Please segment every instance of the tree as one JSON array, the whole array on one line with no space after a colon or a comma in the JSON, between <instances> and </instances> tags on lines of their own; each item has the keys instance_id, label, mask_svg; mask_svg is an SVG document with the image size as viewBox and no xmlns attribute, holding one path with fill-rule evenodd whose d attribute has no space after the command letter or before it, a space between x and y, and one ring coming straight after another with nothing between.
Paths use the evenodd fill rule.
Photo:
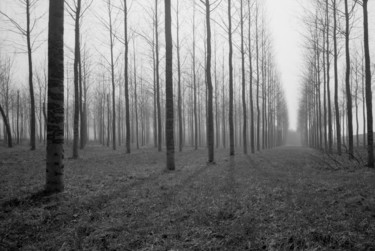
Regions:
<instances>
[{"instance_id":1,"label":"tree","mask_svg":"<svg viewBox=\"0 0 375 251\"><path fill-rule=\"evenodd\" d=\"M368 0L363 0L363 15L364 43L365 65L365 75L366 97L367 121L367 146L368 156L367 163L368 167L374 168L374 163L373 140L373 125L372 102L371 78L371 65L370 58L369 43L368 20Z\"/></svg>"},{"instance_id":2,"label":"tree","mask_svg":"<svg viewBox=\"0 0 375 251\"><path fill-rule=\"evenodd\" d=\"M346 94L347 104L346 102L348 121L348 135L349 147L348 151L349 157L350 159L354 158L353 139L353 125L352 119L353 121L352 114L352 98L350 84L350 57L349 36L350 38L349 29L349 19L348 0L345 0L345 22L346 26L345 31L345 43L346 73L345 78Z\"/></svg>"},{"instance_id":3,"label":"tree","mask_svg":"<svg viewBox=\"0 0 375 251\"><path fill-rule=\"evenodd\" d=\"M158 0L155 0L155 19L154 23L155 29L155 61L156 73L155 71L156 77L156 98L157 98L156 102L157 108L157 114L158 144L158 152L162 151L162 130L161 125L162 127L161 118L161 114L160 93L160 86L159 65L159 39L158 18Z\"/></svg>"},{"instance_id":4,"label":"tree","mask_svg":"<svg viewBox=\"0 0 375 251\"><path fill-rule=\"evenodd\" d=\"M228 26L229 58L229 126L230 146L230 155L233 156L234 154L234 134L233 113L233 50L232 35L232 31L231 10L231 0L228 0Z\"/></svg>"},{"instance_id":5,"label":"tree","mask_svg":"<svg viewBox=\"0 0 375 251\"><path fill-rule=\"evenodd\" d=\"M182 112L182 106L181 85L181 62L180 47L181 49L180 40L180 32L179 11L179 1L177 1L176 12L176 27L177 39L177 43L176 50L177 48L178 74L178 113L179 143L179 149L180 153L182 151L183 143L183 132L182 127L183 129Z\"/></svg>"},{"instance_id":6,"label":"tree","mask_svg":"<svg viewBox=\"0 0 375 251\"><path fill-rule=\"evenodd\" d=\"M75 23L75 37L74 60L74 111L73 134L73 158L76 159L79 157L78 149L79 135L79 117L80 113L79 110L80 102L80 98L79 89L81 76L80 65L81 60L80 45L80 28L81 6L81 0L77 0L76 7L75 5L75 10L72 9L75 15L74 17Z\"/></svg>"},{"instance_id":7,"label":"tree","mask_svg":"<svg viewBox=\"0 0 375 251\"><path fill-rule=\"evenodd\" d=\"M21 4L22 4L26 11L26 26L25 28L18 24L16 20L12 18L3 12L0 11L1 16L2 15L17 29L18 33L26 38L26 48L28 59L28 79L29 83L30 105L30 144L31 150L36 150L36 126L35 103L34 93L33 78L33 61L32 59L33 45L35 45L36 40L32 40L31 35L33 32L37 22L41 18L38 17L32 22L30 15L33 8L39 0L20 0ZM34 39L38 38L36 35Z\"/></svg>"},{"instance_id":8,"label":"tree","mask_svg":"<svg viewBox=\"0 0 375 251\"><path fill-rule=\"evenodd\" d=\"M169 0L165 0L165 30L166 52L166 130L167 166L167 170L175 170L174 145L174 121L173 98L173 42L172 38L171 1Z\"/></svg>"},{"instance_id":9,"label":"tree","mask_svg":"<svg viewBox=\"0 0 375 251\"><path fill-rule=\"evenodd\" d=\"M249 14L248 21L249 22L248 27L248 34L249 46L248 44L249 50L248 54L249 58L250 69L249 84L249 88L250 94L249 92L250 98L250 124L251 124L250 129L251 153L255 153L254 129L254 116L253 97L253 73L252 56L251 29L251 4L249 0L248 5L248 10Z\"/></svg>"},{"instance_id":10,"label":"tree","mask_svg":"<svg viewBox=\"0 0 375 251\"><path fill-rule=\"evenodd\" d=\"M48 100L47 139L46 184L45 190L48 192L62 192L64 189L64 180L63 182L64 166L63 162L64 156L63 146L64 140L64 0L49 0L49 7L48 50Z\"/></svg>"},{"instance_id":11,"label":"tree","mask_svg":"<svg viewBox=\"0 0 375 251\"><path fill-rule=\"evenodd\" d=\"M213 108L213 88L211 74L211 32L210 15L211 11L210 8L211 6L209 0L205 0L206 20L206 31L207 37L206 44L207 42L206 65L206 79L208 96L207 99L207 113L208 111L207 120L207 132L208 160L209 164L214 162L214 131Z\"/></svg>"},{"instance_id":12,"label":"tree","mask_svg":"<svg viewBox=\"0 0 375 251\"><path fill-rule=\"evenodd\" d=\"M115 86L114 65L114 57L113 53L114 43L114 37L112 21L112 5L111 0L108 0L107 3L108 15L109 21L108 26L109 24L110 46L110 59L111 73L112 93L112 144L113 150L116 150L116 106L115 99L116 95L115 93L116 89ZM127 41L124 42L127 44Z\"/></svg>"},{"instance_id":13,"label":"tree","mask_svg":"<svg viewBox=\"0 0 375 251\"><path fill-rule=\"evenodd\" d=\"M243 0L241 0L241 8L240 12L241 18L241 54L242 74L242 95L243 115L243 146L244 154L247 154L247 117L246 102L246 98L245 77L245 61L244 40L244 25L243 4Z\"/></svg>"},{"instance_id":14,"label":"tree","mask_svg":"<svg viewBox=\"0 0 375 251\"><path fill-rule=\"evenodd\" d=\"M257 114L257 141L256 139L257 145L257 150L260 151L260 116L259 97L259 86L260 82L259 65L259 37L258 26L259 12L259 8L258 3L257 1L256 12L256 57L256 68L257 76L256 87L256 94Z\"/></svg>"},{"instance_id":15,"label":"tree","mask_svg":"<svg viewBox=\"0 0 375 251\"><path fill-rule=\"evenodd\" d=\"M129 62L128 56L129 52L128 35L128 15L127 0L124 0L124 35L125 55L125 67L124 71L125 77L125 101L126 109L125 107L126 119L126 152L129 153L131 152L130 141L130 112L129 91L129 72L128 74Z\"/></svg>"},{"instance_id":16,"label":"tree","mask_svg":"<svg viewBox=\"0 0 375 251\"><path fill-rule=\"evenodd\" d=\"M6 115L0 103L0 112L3 118L3 120L7 134L8 147L11 148L13 147L12 139L11 130L9 123L8 117Z\"/></svg>"},{"instance_id":17,"label":"tree","mask_svg":"<svg viewBox=\"0 0 375 251\"><path fill-rule=\"evenodd\" d=\"M326 58L327 64L327 98L328 108L327 106L328 112L328 145L329 153L332 153L333 138L332 119L331 97L330 90L330 49L329 44L330 46L329 34L330 28L329 30L330 25L329 20L329 11L328 0L326 0L326 22L327 32L326 41L327 49L326 47L327 52L326 54L327 60Z\"/></svg>"},{"instance_id":18,"label":"tree","mask_svg":"<svg viewBox=\"0 0 375 251\"><path fill-rule=\"evenodd\" d=\"M338 154L341 155L341 136L340 115L340 111L338 99L338 56L337 35L338 31L337 24L337 7L336 0L333 0L333 13L334 19L333 32L334 52L334 77L335 85L334 99L335 105L336 125L336 130L337 150Z\"/></svg>"}]
</instances>

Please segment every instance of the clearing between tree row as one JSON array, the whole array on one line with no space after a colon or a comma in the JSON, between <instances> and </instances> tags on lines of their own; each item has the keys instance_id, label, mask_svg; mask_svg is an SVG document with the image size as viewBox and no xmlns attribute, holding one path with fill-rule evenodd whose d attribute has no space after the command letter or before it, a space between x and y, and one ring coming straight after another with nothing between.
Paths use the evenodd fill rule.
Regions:
<instances>
[{"instance_id":1,"label":"clearing between tree row","mask_svg":"<svg viewBox=\"0 0 375 251\"><path fill-rule=\"evenodd\" d=\"M115 152L100 146L89 145L83 152L79 160L66 160L65 170L66 178L66 192L47 196L39 193L45 178L45 151L30 152L27 148L0 149L0 200L2 205L0 216L0 249L49 250L258 250L302 250L330 249L351 250L373 250L375 246L375 171L364 168L356 167L344 157L335 159L318 151L301 147L283 147L250 155L240 154L229 158L227 149L216 150L217 161L215 165L206 165L207 150L201 149L197 151L190 149L176 155L176 172L165 171L165 153L159 153L152 149L143 149L128 155L123 153L124 149Z\"/></svg>"}]
</instances>

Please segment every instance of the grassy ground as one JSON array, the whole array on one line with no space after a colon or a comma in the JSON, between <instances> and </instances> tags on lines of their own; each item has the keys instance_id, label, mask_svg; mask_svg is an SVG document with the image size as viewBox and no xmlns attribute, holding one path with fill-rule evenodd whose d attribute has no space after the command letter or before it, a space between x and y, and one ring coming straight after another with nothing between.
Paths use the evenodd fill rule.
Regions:
<instances>
[{"instance_id":1,"label":"grassy ground","mask_svg":"<svg viewBox=\"0 0 375 251\"><path fill-rule=\"evenodd\" d=\"M44 196L39 193L44 183L45 158L43 149L32 153L24 148L6 149L0 147L0 250L178 250L375 250L375 171L359 167L357 162L348 162L345 158L332 157L307 148L284 147L247 156L240 153L233 158L228 157L227 150L217 150L216 155L216 165L206 165L206 151L186 149L183 153L177 153L177 171L165 172L165 153L158 153L153 149L144 149L127 155L121 150L115 152L99 146L89 146L82 152L79 160L66 160L65 170L66 192L58 195Z\"/></svg>"}]
</instances>

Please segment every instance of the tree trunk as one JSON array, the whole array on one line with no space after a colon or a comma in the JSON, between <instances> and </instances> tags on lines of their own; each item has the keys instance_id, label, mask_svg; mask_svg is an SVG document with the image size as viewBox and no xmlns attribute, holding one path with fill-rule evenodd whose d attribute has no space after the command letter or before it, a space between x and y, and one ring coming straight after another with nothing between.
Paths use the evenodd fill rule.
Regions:
<instances>
[{"instance_id":1,"label":"tree trunk","mask_svg":"<svg viewBox=\"0 0 375 251\"><path fill-rule=\"evenodd\" d=\"M108 3L108 9L109 25L110 45L111 68L111 73L112 93L112 146L113 150L116 150L116 111L115 94L116 88L115 90L115 85L114 64L114 57L113 52L114 42L114 38L112 24L112 5L110 0L108 0L107 5ZM127 44L127 41L125 41L125 44Z\"/></svg>"},{"instance_id":2,"label":"tree trunk","mask_svg":"<svg viewBox=\"0 0 375 251\"><path fill-rule=\"evenodd\" d=\"M134 60L134 97L135 115L135 127L136 133L135 131L136 142L136 146L138 150L139 148L139 131L138 124L139 126L138 117L138 104L137 85L137 77L136 62L135 43L135 39L133 39L134 55L133 54Z\"/></svg>"},{"instance_id":3,"label":"tree trunk","mask_svg":"<svg viewBox=\"0 0 375 251\"><path fill-rule=\"evenodd\" d=\"M27 23L26 34L27 44L28 60L29 80L29 84L30 100L31 104L30 109L30 142L31 150L35 150L36 148L36 125L35 104L34 94L33 79L33 67L32 56L31 39L31 35L30 24L31 26L30 17L30 4L31 6L30 0L26 0L26 13Z\"/></svg>"},{"instance_id":4,"label":"tree trunk","mask_svg":"<svg viewBox=\"0 0 375 251\"><path fill-rule=\"evenodd\" d=\"M241 0L241 54L242 74L242 96L243 116L243 148L244 154L247 154L247 117L246 102L246 98L245 77L245 61L244 40L244 25L243 4L243 0Z\"/></svg>"},{"instance_id":5,"label":"tree trunk","mask_svg":"<svg viewBox=\"0 0 375 251\"><path fill-rule=\"evenodd\" d=\"M159 68L159 44L158 17L158 0L155 0L155 38L156 61L156 86L157 96L158 124L158 151L161 152L162 150L162 129L161 114L160 93L160 89Z\"/></svg>"},{"instance_id":6,"label":"tree trunk","mask_svg":"<svg viewBox=\"0 0 375 251\"><path fill-rule=\"evenodd\" d=\"M250 102L250 138L251 152L255 154L255 148L254 129L254 116L253 97L253 69L252 60L251 41L251 4L249 0L248 5L248 11L249 15L248 20L248 31L249 49L248 56L249 54L250 74L249 80Z\"/></svg>"},{"instance_id":7,"label":"tree trunk","mask_svg":"<svg viewBox=\"0 0 375 251\"><path fill-rule=\"evenodd\" d=\"M258 22L259 15L258 10L258 4L256 7L256 57L257 65L256 63L257 79L257 84L256 94L257 114L257 141L256 139L257 146L257 150L260 151L260 116L259 97L259 86L260 82L259 77L259 41Z\"/></svg>"},{"instance_id":8,"label":"tree trunk","mask_svg":"<svg viewBox=\"0 0 375 251\"><path fill-rule=\"evenodd\" d=\"M327 46L326 51L327 49L326 57L327 57L326 61L327 65L327 100L328 108L327 106L328 112L328 152L332 154L333 139L332 118L331 98L330 89L330 45L329 34L330 28L329 30L330 25L329 18L329 13L328 0L326 0L326 11L327 27L327 31L326 42Z\"/></svg>"},{"instance_id":9,"label":"tree trunk","mask_svg":"<svg viewBox=\"0 0 375 251\"><path fill-rule=\"evenodd\" d=\"M76 159L79 157L78 149L79 135L79 102L80 104L79 97L80 97L79 92L79 77L80 71L79 73L80 51L80 26L81 4L81 0L77 0L77 4L75 14L75 40L74 63L74 114L73 137L73 158Z\"/></svg>"},{"instance_id":10,"label":"tree trunk","mask_svg":"<svg viewBox=\"0 0 375 251\"><path fill-rule=\"evenodd\" d=\"M352 114L352 100L350 84L350 55L349 36L350 38L349 32L349 28L350 24L349 21L348 0L345 0L345 18L346 28L345 37L346 67L346 75L345 79L346 87L347 109L348 121L348 136L349 146L348 150L349 158L352 159L354 158L353 139L353 125L352 119L353 121Z\"/></svg>"},{"instance_id":11,"label":"tree trunk","mask_svg":"<svg viewBox=\"0 0 375 251\"><path fill-rule=\"evenodd\" d=\"M213 164L214 160L214 132L213 109L213 90L211 74L211 33L210 14L211 10L210 9L210 5L209 0L206 0L205 4L206 8L206 17L207 39L207 49L206 70L207 92L208 92L207 109L208 114L207 119L208 119L207 124L207 137L208 143L207 141L208 151L208 162Z\"/></svg>"},{"instance_id":12,"label":"tree trunk","mask_svg":"<svg viewBox=\"0 0 375 251\"><path fill-rule=\"evenodd\" d=\"M336 122L336 129L337 151L340 156L341 154L341 136L340 115L340 110L338 100L338 58L337 37L337 16L336 11L337 13L337 7L336 0L333 0L334 24L333 30L334 48L334 73L335 89L334 98L335 102Z\"/></svg>"},{"instance_id":13,"label":"tree trunk","mask_svg":"<svg viewBox=\"0 0 375 251\"><path fill-rule=\"evenodd\" d=\"M124 0L124 30L125 58L125 74L124 72L125 78L125 110L126 137L125 141L126 145L126 153L130 153L131 152L130 141L130 112L129 91L129 75L128 70L129 66L128 57L129 52L128 39L128 15L127 4L127 0Z\"/></svg>"},{"instance_id":14,"label":"tree trunk","mask_svg":"<svg viewBox=\"0 0 375 251\"><path fill-rule=\"evenodd\" d=\"M371 78L371 69L370 56L369 45L368 22L368 12L367 8L368 4L368 0L363 0L363 9L364 31L364 49L365 59L366 91L366 97L367 119L367 141L368 158L367 163L368 167L374 168L374 162L373 141L373 124L372 105L372 101Z\"/></svg>"},{"instance_id":15,"label":"tree trunk","mask_svg":"<svg viewBox=\"0 0 375 251\"><path fill-rule=\"evenodd\" d=\"M174 150L175 152L174 143L174 121L173 98L173 44L172 35L171 4L171 0L165 0L165 30L166 52L166 130L167 166L167 170L175 170L175 163Z\"/></svg>"},{"instance_id":16,"label":"tree trunk","mask_svg":"<svg viewBox=\"0 0 375 251\"><path fill-rule=\"evenodd\" d=\"M177 28L177 51L178 71L178 113L179 141L179 149L180 153L182 151L183 143L183 135L182 126L183 128L182 121L182 105L181 86L181 69L180 50L180 37L179 30L180 32L179 13L179 0L175 3L177 4L176 8Z\"/></svg>"},{"instance_id":17,"label":"tree trunk","mask_svg":"<svg viewBox=\"0 0 375 251\"><path fill-rule=\"evenodd\" d=\"M3 118L3 120L5 127L7 135L6 140L7 138L8 143L8 147L11 148L13 147L11 132L11 130L8 119L0 103L0 111Z\"/></svg>"},{"instance_id":18,"label":"tree trunk","mask_svg":"<svg viewBox=\"0 0 375 251\"><path fill-rule=\"evenodd\" d=\"M19 93L20 93L18 89L17 92L17 123L16 121L17 125L17 144L20 144L20 132L19 125L20 109L20 97Z\"/></svg>"},{"instance_id":19,"label":"tree trunk","mask_svg":"<svg viewBox=\"0 0 375 251\"><path fill-rule=\"evenodd\" d=\"M48 192L62 192L64 189L64 185L63 176L64 166L63 162L64 156L63 146L64 142L64 0L50 0L49 6L48 53L48 107L47 136L47 150L46 173L46 185L45 190Z\"/></svg>"},{"instance_id":20,"label":"tree trunk","mask_svg":"<svg viewBox=\"0 0 375 251\"><path fill-rule=\"evenodd\" d=\"M233 51L232 36L231 5L231 0L228 0L228 23L229 49L229 129L230 147L230 151L229 153L231 157L235 154L234 149L234 134L233 113Z\"/></svg>"},{"instance_id":21,"label":"tree trunk","mask_svg":"<svg viewBox=\"0 0 375 251\"><path fill-rule=\"evenodd\" d=\"M193 66L193 79L194 99L194 146L196 151L198 148L198 124L197 105L197 92L196 73L196 58L195 31L195 8L194 6L193 21Z\"/></svg>"}]
</instances>

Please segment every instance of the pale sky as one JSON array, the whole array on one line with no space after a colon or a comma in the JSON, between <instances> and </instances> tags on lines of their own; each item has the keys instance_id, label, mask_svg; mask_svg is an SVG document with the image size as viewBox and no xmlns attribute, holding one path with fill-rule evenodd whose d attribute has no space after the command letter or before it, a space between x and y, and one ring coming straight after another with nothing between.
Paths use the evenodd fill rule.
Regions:
<instances>
[{"instance_id":1,"label":"pale sky","mask_svg":"<svg viewBox=\"0 0 375 251\"><path fill-rule=\"evenodd\" d=\"M273 45L275 50L278 69L281 75L282 84L283 84L288 104L289 112L290 129L296 130L297 125L297 114L300 80L301 67L303 64L302 51L301 46L303 42L300 31L301 17L297 15L303 10L298 0L267 0L267 10L270 20L270 26L274 42Z\"/></svg>"}]
</instances>

